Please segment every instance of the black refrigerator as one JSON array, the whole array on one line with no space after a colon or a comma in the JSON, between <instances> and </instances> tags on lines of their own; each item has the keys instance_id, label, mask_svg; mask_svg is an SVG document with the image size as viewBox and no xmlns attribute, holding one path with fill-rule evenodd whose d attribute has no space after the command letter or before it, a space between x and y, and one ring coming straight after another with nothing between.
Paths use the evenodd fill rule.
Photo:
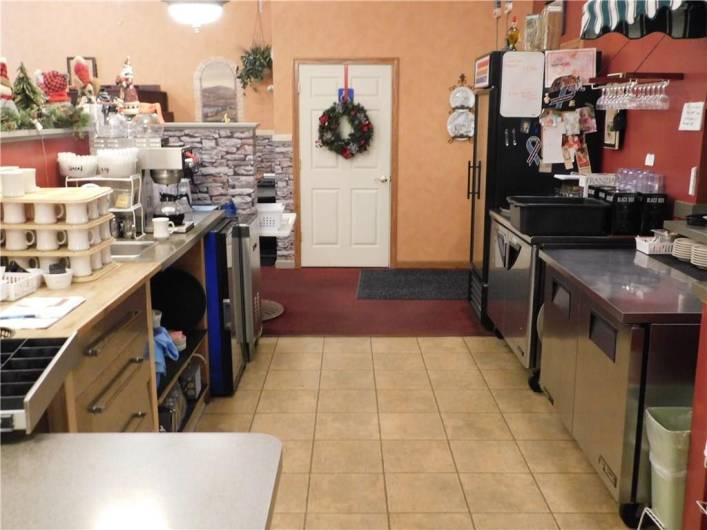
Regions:
<instances>
[{"instance_id":1,"label":"black refrigerator","mask_svg":"<svg viewBox=\"0 0 707 530\"><path fill-rule=\"evenodd\" d=\"M473 158L467 165L468 175L467 197L471 202L471 227L469 291L468 295L471 306L485 327L490 330L494 328L486 312L489 263L489 236L490 222L489 211L508 207L507 197L514 195L552 195L559 184L553 175L570 173L563 164L554 164L549 172L540 172L537 164L528 162L532 154L529 150L528 140L540 136L539 116L530 118L509 118L501 116L502 65L504 55L525 52L495 51L478 58L475 64L475 131L473 141ZM602 136L601 132L585 136L592 168L595 172L601 169ZM560 110L567 110L569 104L576 108L589 104L594 106L599 93L588 86L575 94L572 100L565 102ZM598 132L603 130L603 113L596 113ZM484 70L483 83L478 83L480 62ZM600 56L597 52L597 70L599 66ZM549 106L544 99L543 107Z\"/></svg>"}]
</instances>

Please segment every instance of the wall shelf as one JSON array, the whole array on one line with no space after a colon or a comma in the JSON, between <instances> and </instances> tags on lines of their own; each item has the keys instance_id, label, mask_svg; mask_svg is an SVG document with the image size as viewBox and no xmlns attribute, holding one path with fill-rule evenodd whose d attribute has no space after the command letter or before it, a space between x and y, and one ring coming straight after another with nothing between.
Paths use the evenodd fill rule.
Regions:
<instances>
[{"instance_id":1,"label":"wall shelf","mask_svg":"<svg viewBox=\"0 0 707 530\"><path fill-rule=\"evenodd\" d=\"M612 74L591 78L587 81L593 85L603 85L615 83L621 83L629 81L645 81L643 82L666 80L680 80L684 79L684 74L677 72L619 72Z\"/></svg>"}]
</instances>

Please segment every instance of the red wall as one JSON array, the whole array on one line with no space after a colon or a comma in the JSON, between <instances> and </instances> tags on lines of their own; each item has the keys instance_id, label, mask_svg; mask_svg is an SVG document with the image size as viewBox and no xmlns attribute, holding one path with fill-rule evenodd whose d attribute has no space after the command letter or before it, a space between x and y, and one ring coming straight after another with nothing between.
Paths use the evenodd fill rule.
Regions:
<instances>
[{"instance_id":1,"label":"red wall","mask_svg":"<svg viewBox=\"0 0 707 530\"><path fill-rule=\"evenodd\" d=\"M602 73L629 71L658 72L681 72L685 74L685 80L672 82L667 91L671 99L671 109L664 111L630 110L628 115L623 147L620 151L604 150L603 171L612 172L621 167L643 167L646 153L655 153L655 170L666 176L666 191L672 198L690 202L707 202L707 159L704 155L705 145L704 131L695 132L677 131L683 103L687 101L705 101L707 94L707 39L675 40L661 33L655 33L636 40L631 40L617 33L610 33L598 39L583 41L583 47L597 47L602 53ZM566 32L562 40L567 43L579 37L583 1L564 2L567 9ZM689 196L688 191L691 167L701 167L696 196Z\"/></svg>"},{"instance_id":2,"label":"red wall","mask_svg":"<svg viewBox=\"0 0 707 530\"><path fill-rule=\"evenodd\" d=\"M74 152L80 154L89 154L88 138L80 139L70 135L65 137L44 139L44 143L39 139L32 139L19 141L5 142L0 143L0 165L14 165L22 167L32 167L36 169L37 183L40 187L56 187L63 186L63 181L58 173L57 152Z\"/></svg>"}]
</instances>

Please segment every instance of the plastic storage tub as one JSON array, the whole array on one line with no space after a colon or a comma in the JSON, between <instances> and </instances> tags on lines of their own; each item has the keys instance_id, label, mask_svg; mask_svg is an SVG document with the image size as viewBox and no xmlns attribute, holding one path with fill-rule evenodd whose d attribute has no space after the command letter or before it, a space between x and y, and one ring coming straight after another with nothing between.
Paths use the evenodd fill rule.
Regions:
<instances>
[{"instance_id":1,"label":"plastic storage tub","mask_svg":"<svg viewBox=\"0 0 707 530\"><path fill-rule=\"evenodd\" d=\"M508 200L510 207L511 224L521 232L529 236L538 235L554 236L577 235L587 236L598 235L605 235L608 230L608 216L610 207L606 202L590 198L546 196L509 196Z\"/></svg>"},{"instance_id":2,"label":"plastic storage tub","mask_svg":"<svg viewBox=\"0 0 707 530\"><path fill-rule=\"evenodd\" d=\"M256 207L258 212L259 220L259 225L261 229L274 230L278 230L282 223L282 217L284 212L285 206L283 203L258 203Z\"/></svg>"}]
</instances>

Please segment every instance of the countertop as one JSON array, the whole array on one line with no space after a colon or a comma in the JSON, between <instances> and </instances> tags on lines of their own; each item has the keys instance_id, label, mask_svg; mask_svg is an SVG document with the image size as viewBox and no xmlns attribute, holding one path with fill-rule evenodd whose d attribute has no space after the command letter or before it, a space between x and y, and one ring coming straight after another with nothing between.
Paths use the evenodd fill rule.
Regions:
<instances>
[{"instance_id":1,"label":"countertop","mask_svg":"<svg viewBox=\"0 0 707 530\"><path fill-rule=\"evenodd\" d=\"M688 225L686 221L674 220L664 221L664 228L681 235L687 237L697 240L702 244L707 244L707 227L701 227Z\"/></svg>"},{"instance_id":2,"label":"countertop","mask_svg":"<svg viewBox=\"0 0 707 530\"><path fill-rule=\"evenodd\" d=\"M702 305L700 299L692 292L697 282L671 267L634 250L622 249L548 249L540 251L540 258L583 289L595 302L617 321L628 324L637 323L700 323Z\"/></svg>"},{"instance_id":3,"label":"countertop","mask_svg":"<svg viewBox=\"0 0 707 530\"><path fill-rule=\"evenodd\" d=\"M280 466L282 443L272 436L252 433L159 433L123 434L51 434L37 435L17 443L3 443L1 453L2 471L1 528L152 528L203 528L266 529Z\"/></svg>"}]
</instances>

